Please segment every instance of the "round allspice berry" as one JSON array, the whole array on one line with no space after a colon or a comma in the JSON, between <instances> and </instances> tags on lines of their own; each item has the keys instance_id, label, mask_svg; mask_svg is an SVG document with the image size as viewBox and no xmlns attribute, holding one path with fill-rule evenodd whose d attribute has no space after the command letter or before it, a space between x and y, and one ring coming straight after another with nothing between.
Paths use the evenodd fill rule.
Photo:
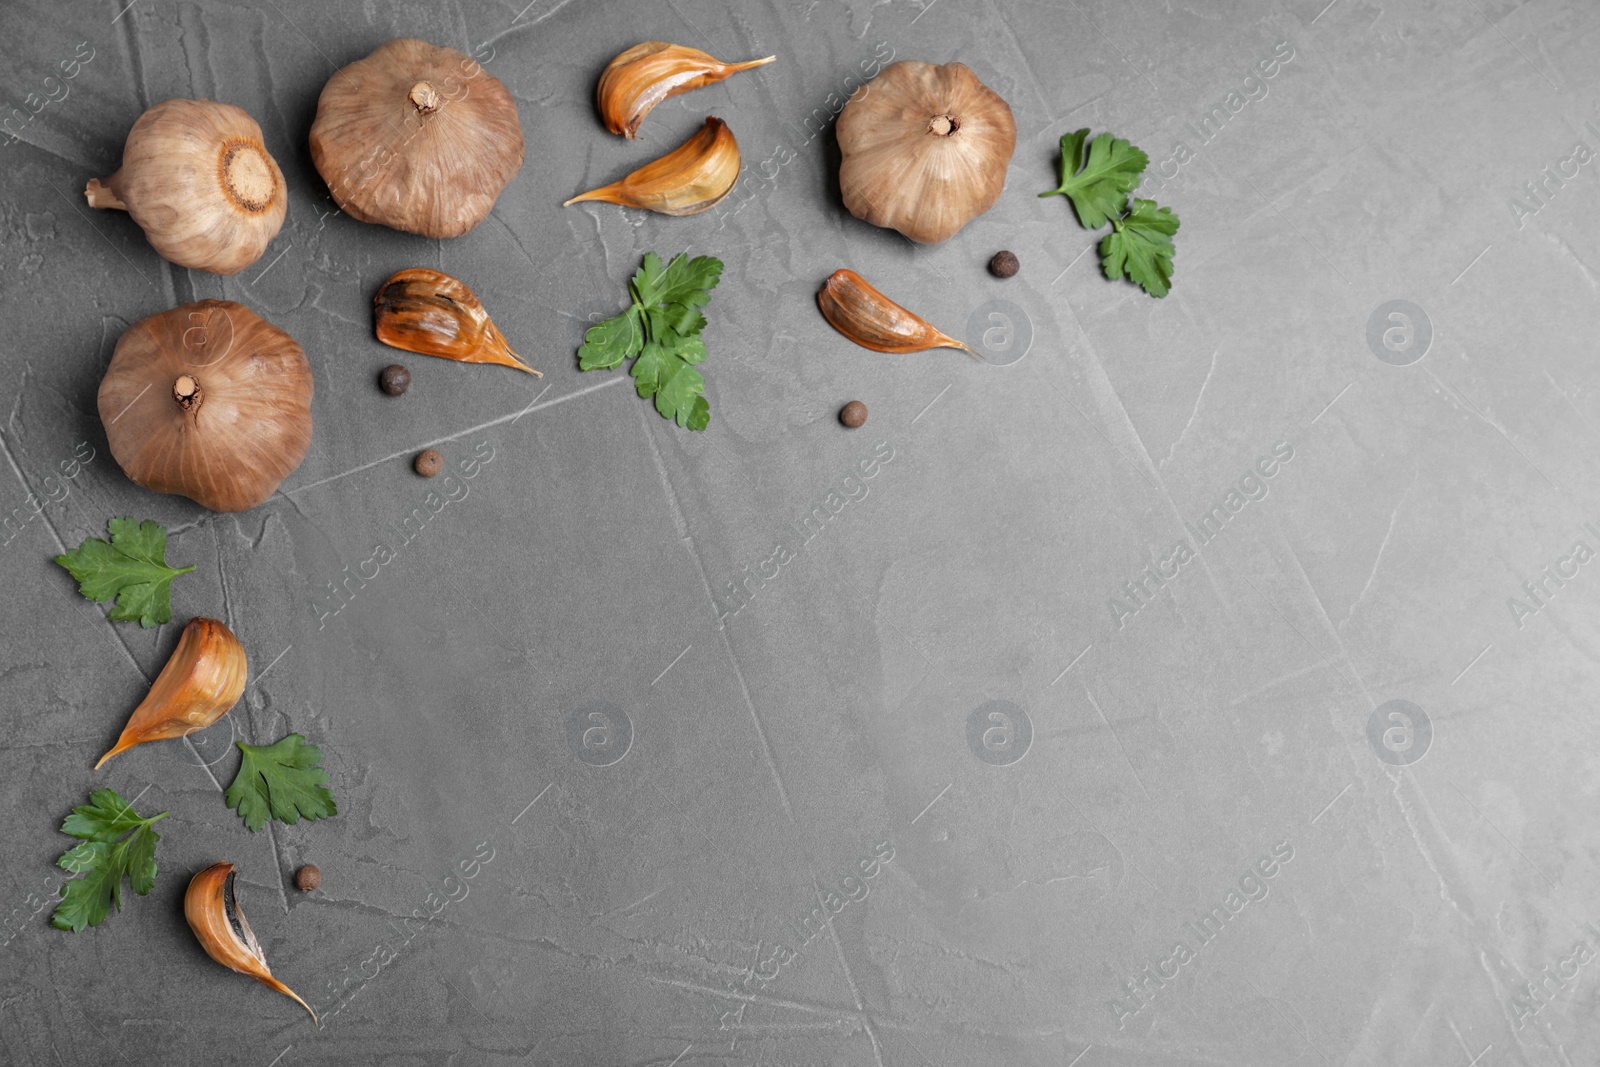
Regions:
<instances>
[{"instance_id":1,"label":"round allspice berry","mask_svg":"<svg viewBox=\"0 0 1600 1067\"><path fill-rule=\"evenodd\" d=\"M866 422L868 414L867 406L859 400L852 400L843 407L839 414L839 420L847 428L858 428Z\"/></svg>"},{"instance_id":2,"label":"round allspice berry","mask_svg":"<svg viewBox=\"0 0 1600 1067\"><path fill-rule=\"evenodd\" d=\"M407 393L411 378L407 368L400 364L392 364L385 367L380 374L379 379L380 388L386 395L397 396Z\"/></svg>"},{"instance_id":3,"label":"round allspice berry","mask_svg":"<svg viewBox=\"0 0 1600 1067\"><path fill-rule=\"evenodd\" d=\"M296 873L294 879L296 888L304 892L309 892L319 888L321 881L321 874L319 868L314 865L308 864L301 867Z\"/></svg>"},{"instance_id":4,"label":"round allspice berry","mask_svg":"<svg viewBox=\"0 0 1600 1067\"><path fill-rule=\"evenodd\" d=\"M416 473L424 477L431 478L439 474L443 467L443 458L440 453L431 449L419 452L414 461L414 468Z\"/></svg>"},{"instance_id":5,"label":"round allspice berry","mask_svg":"<svg viewBox=\"0 0 1600 1067\"><path fill-rule=\"evenodd\" d=\"M1015 254L1005 249L996 253L991 259L988 266L990 271L995 277L1004 279L1013 277L1017 274L1020 268L1019 260Z\"/></svg>"}]
</instances>

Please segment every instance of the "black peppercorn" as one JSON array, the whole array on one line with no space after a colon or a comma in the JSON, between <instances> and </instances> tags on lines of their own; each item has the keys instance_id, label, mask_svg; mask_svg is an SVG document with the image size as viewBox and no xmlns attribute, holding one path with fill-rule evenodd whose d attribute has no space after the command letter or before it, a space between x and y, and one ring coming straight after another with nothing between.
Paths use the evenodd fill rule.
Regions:
<instances>
[{"instance_id":1,"label":"black peppercorn","mask_svg":"<svg viewBox=\"0 0 1600 1067\"><path fill-rule=\"evenodd\" d=\"M296 888L304 892L310 892L320 887L321 877L319 868L314 865L308 864L303 866L296 872L294 881Z\"/></svg>"},{"instance_id":2,"label":"black peppercorn","mask_svg":"<svg viewBox=\"0 0 1600 1067\"><path fill-rule=\"evenodd\" d=\"M443 466L443 459L440 453L431 449L419 452L414 461L414 470L421 476L431 478L439 474Z\"/></svg>"},{"instance_id":3,"label":"black peppercorn","mask_svg":"<svg viewBox=\"0 0 1600 1067\"><path fill-rule=\"evenodd\" d=\"M380 374L380 387L384 393L393 396L403 395L408 389L410 382L410 375L408 370L404 365L392 364L385 367Z\"/></svg>"},{"instance_id":4,"label":"black peppercorn","mask_svg":"<svg viewBox=\"0 0 1600 1067\"><path fill-rule=\"evenodd\" d=\"M848 428L858 428L864 424L867 419L868 413L867 405L858 400L854 400L847 403L841 410L839 414L839 421Z\"/></svg>"},{"instance_id":5,"label":"black peppercorn","mask_svg":"<svg viewBox=\"0 0 1600 1067\"><path fill-rule=\"evenodd\" d=\"M1013 252L1003 250L995 254L989 262L989 270L995 277L1003 279L1013 277L1018 273L1020 266L1017 256Z\"/></svg>"}]
</instances>

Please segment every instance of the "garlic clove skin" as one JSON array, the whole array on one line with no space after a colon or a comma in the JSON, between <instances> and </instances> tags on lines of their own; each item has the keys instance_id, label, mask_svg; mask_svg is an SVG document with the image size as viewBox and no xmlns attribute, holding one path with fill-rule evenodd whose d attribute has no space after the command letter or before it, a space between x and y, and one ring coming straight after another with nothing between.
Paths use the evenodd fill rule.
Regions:
<instances>
[{"instance_id":1,"label":"garlic clove skin","mask_svg":"<svg viewBox=\"0 0 1600 1067\"><path fill-rule=\"evenodd\" d=\"M141 319L122 334L99 388L98 407L114 459L132 481L155 492L181 494L215 511L244 511L264 503L303 460L311 445L313 380L310 364L294 339L247 308L233 301L201 300Z\"/></svg>"},{"instance_id":2,"label":"garlic clove skin","mask_svg":"<svg viewBox=\"0 0 1600 1067\"><path fill-rule=\"evenodd\" d=\"M514 367L541 378L541 372L522 362L490 319L478 297L460 280L427 267L399 271L386 281L374 298L375 334L382 343L407 351L471 363L490 363Z\"/></svg>"},{"instance_id":3,"label":"garlic clove skin","mask_svg":"<svg viewBox=\"0 0 1600 1067\"><path fill-rule=\"evenodd\" d=\"M854 91L835 124L841 153L840 186L846 208L859 219L897 231L919 243L938 243L954 235L971 219L990 209L1000 196L1016 141L1015 123L1009 106L962 63L934 64L901 60L884 69L876 79Z\"/></svg>"},{"instance_id":4,"label":"garlic clove skin","mask_svg":"<svg viewBox=\"0 0 1600 1067\"><path fill-rule=\"evenodd\" d=\"M981 355L963 343L939 331L928 322L886 297L858 274L847 269L839 269L828 278L818 293L819 307L827 321L845 336L860 346L879 352L903 354L938 348L954 348L963 350L983 361Z\"/></svg>"},{"instance_id":5,"label":"garlic clove skin","mask_svg":"<svg viewBox=\"0 0 1600 1067\"><path fill-rule=\"evenodd\" d=\"M501 192L518 172L524 160L524 137L514 100L504 85L466 54L410 37L387 41L369 55L337 71L324 86L310 132L311 159L340 207L355 219L433 238L455 237L470 231L488 215Z\"/></svg>"},{"instance_id":6,"label":"garlic clove skin","mask_svg":"<svg viewBox=\"0 0 1600 1067\"><path fill-rule=\"evenodd\" d=\"M727 79L736 73L774 62L776 55L730 65L698 49L657 41L647 41L626 50L614 58L603 71L597 87L597 104L606 129L636 140L638 127L653 108L667 98Z\"/></svg>"},{"instance_id":7,"label":"garlic clove skin","mask_svg":"<svg viewBox=\"0 0 1600 1067\"><path fill-rule=\"evenodd\" d=\"M115 745L94 764L97 770L113 756L143 742L181 737L213 724L239 701L246 684L248 662L244 648L228 627L218 620L196 616L186 626L175 649L142 702L131 715Z\"/></svg>"},{"instance_id":8,"label":"garlic clove skin","mask_svg":"<svg viewBox=\"0 0 1600 1067\"><path fill-rule=\"evenodd\" d=\"M578 195L565 202L563 206L590 201L600 201L645 209L672 216L685 216L709 210L727 196L737 183L742 162L737 142L727 124L715 117L708 117L702 129L679 147L612 184Z\"/></svg>"},{"instance_id":9,"label":"garlic clove skin","mask_svg":"<svg viewBox=\"0 0 1600 1067\"><path fill-rule=\"evenodd\" d=\"M91 208L127 211L158 253L176 265L223 274L235 274L256 262L282 227L288 202L282 172L264 146L260 126L240 107L208 100L171 99L155 105L141 115L127 137L120 169L107 180L90 180L84 194Z\"/></svg>"},{"instance_id":10,"label":"garlic clove skin","mask_svg":"<svg viewBox=\"0 0 1600 1067\"><path fill-rule=\"evenodd\" d=\"M318 1023L316 1013L301 997L271 974L258 940L245 917L237 899L235 867L229 862L218 862L198 872L191 880L184 897L184 916L202 948L214 961L235 972L246 975L299 1003L310 1014L314 1024Z\"/></svg>"}]
</instances>

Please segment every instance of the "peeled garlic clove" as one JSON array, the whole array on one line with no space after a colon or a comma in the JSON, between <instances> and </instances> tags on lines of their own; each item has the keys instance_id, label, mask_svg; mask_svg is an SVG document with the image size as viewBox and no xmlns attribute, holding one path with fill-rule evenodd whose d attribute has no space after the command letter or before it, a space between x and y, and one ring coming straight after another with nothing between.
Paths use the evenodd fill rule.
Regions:
<instances>
[{"instance_id":1,"label":"peeled garlic clove","mask_svg":"<svg viewBox=\"0 0 1600 1067\"><path fill-rule=\"evenodd\" d=\"M389 278L374 297L376 337L383 343L407 351L471 363L489 363L513 367L541 377L542 373L523 363L491 321L480 301L464 283L442 272L424 268L404 269Z\"/></svg>"},{"instance_id":2,"label":"peeled garlic clove","mask_svg":"<svg viewBox=\"0 0 1600 1067\"><path fill-rule=\"evenodd\" d=\"M135 123L126 140L120 169L106 180L90 180L84 194L92 208L126 210L159 254L179 266L225 274L237 273L257 261L283 224L287 203L283 174L263 145L262 129L244 109L210 100L171 99L149 108Z\"/></svg>"},{"instance_id":3,"label":"peeled garlic clove","mask_svg":"<svg viewBox=\"0 0 1600 1067\"><path fill-rule=\"evenodd\" d=\"M878 226L896 229L914 242L933 243L949 238L973 218L988 210L1000 196L1017 138L1010 107L961 62L937 66L912 60L890 64L876 79L856 90L837 118L836 132L841 154L840 185L845 206L856 217Z\"/></svg>"},{"instance_id":4,"label":"peeled garlic clove","mask_svg":"<svg viewBox=\"0 0 1600 1067\"><path fill-rule=\"evenodd\" d=\"M247 658L242 644L221 621L197 616L187 624L175 649L143 701L131 715L116 744L97 761L95 769L120 752L147 741L178 738L211 725L235 705L246 688Z\"/></svg>"},{"instance_id":5,"label":"peeled garlic clove","mask_svg":"<svg viewBox=\"0 0 1600 1067\"><path fill-rule=\"evenodd\" d=\"M764 65L775 60L775 55L732 65L725 63L700 50L658 41L647 41L626 50L612 60L601 75L597 90L597 105L607 129L632 139L636 138L638 126L655 106L670 97L721 81L738 72Z\"/></svg>"},{"instance_id":6,"label":"peeled garlic clove","mask_svg":"<svg viewBox=\"0 0 1600 1067\"><path fill-rule=\"evenodd\" d=\"M722 120L709 116L703 128L677 149L633 172L620 181L582 194L567 201L563 206L586 201L601 201L650 210L673 216L684 216L704 211L714 206L731 192L738 179L742 158L733 134Z\"/></svg>"},{"instance_id":7,"label":"peeled garlic clove","mask_svg":"<svg viewBox=\"0 0 1600 1067\"><path fill-rule=\"evenodd\" d=\"M855 343L871 350L889 353L908 353L943 347L961 349L982 360L982 356L963 343L943 333L921 318L886 297L853 271L841 268L830 276L818 293L819 308L830 324Z\"/></svg>"},{"instance_id":8,"label":"peeled garlic clove","mask_svg":"<svg viewBox=\"0 0 1600 1067\"><path fill-rule=\"evenodd\" d=\"M293 999L308 1011L315 1024L318 1019L313 1009L287 986L272 976L260 946L237 901L234 865L219 861L197 873L188 886L184 901L185 917L203 949L213 960L238 973L244 974Z\"/></svg>"}]
</instances>

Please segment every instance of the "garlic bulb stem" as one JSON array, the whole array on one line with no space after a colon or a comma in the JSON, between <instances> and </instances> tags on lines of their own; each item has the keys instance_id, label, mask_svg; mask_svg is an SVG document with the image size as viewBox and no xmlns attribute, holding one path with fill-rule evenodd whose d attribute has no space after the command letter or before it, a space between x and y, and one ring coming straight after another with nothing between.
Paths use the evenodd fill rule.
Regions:
<instances>
[{"instance_id":1,"label":"garlic bulb stem","mask_svg":"<svg viewBox=\"0 0 1600 1067\"><path fill-rule=\"evenodd\" d=\"M100 209L128 210L127 205L105 184L98 179L91 179L88 183L86 190L87 202L91 208Z\"/></svg>"},{"instance_id":2,"label":"garlic bulb stem","mask_svg":"<svg viewBox=\"0 0 1600 1067\"><path fill-rule=\"evenodd\" d=\"M182 375L176 379L173 390L173 399L186 411L193 411L198 409L203 400L203 392L197 379L189 375Z\"/></svg>"},{"instance_id":3,"label":"garlic bulb stem","mask_svg":"<svg viewBox=\"0 0 1600 1067\"><path fill-rule=\"evenodd\" d=\"M419 81L413 85L409 92L408 97L420 113L430 114L439 109L439 97L435 88L428 81Z\"/></svg>"}]
</instances>

